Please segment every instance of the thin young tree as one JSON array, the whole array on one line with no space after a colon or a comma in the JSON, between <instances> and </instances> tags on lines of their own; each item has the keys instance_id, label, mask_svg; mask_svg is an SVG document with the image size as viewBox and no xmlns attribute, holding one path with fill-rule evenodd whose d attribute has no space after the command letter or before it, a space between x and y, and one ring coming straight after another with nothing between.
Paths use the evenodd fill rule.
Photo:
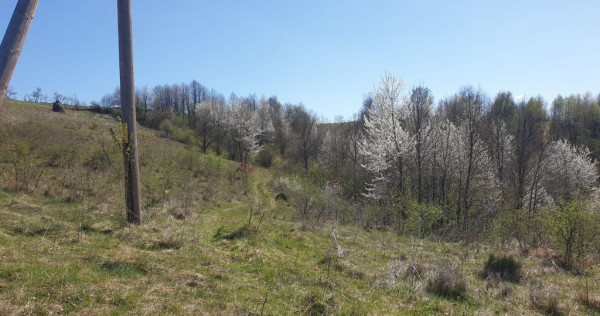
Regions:
<instances>
[{"instance_id":1,"label":"thin young tree","mask_svg":"<svg viewBox=\"0 0 600 316\"><path fill-rule=\"evenodd\" d=\"M423 161L425 156L424 152L426 149L427 141L431 131L428 121L432 113L433 96L431 95L431 91L425 87L418 87L413 89L408 104L408 127L414 139L417 185L417 199L419 203L423 202Z\"/></svg>"}]
</instances>

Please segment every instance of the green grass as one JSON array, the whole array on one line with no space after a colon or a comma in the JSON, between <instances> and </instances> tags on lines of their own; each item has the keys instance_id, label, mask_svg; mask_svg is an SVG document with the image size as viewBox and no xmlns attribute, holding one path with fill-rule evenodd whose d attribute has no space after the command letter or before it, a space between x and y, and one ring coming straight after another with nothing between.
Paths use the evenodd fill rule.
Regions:
<instances>
[{"instance_id":1,"label":"green grass","mask_svg":"<svg viewBox=\"0 0 600 316\"><path fill-rule=\"evenodd\" d=\"M534 256L520 257L523 278L519 284L481 279L480 274L490 253L498 253L498 249L473 247L398 236L392 233L364 230L356 226L295 220L297 213L287 202L274 200L277 193L269 186L274 176L269 170L257 168L247 182L235 178L236 163L226 160L221 171L206 169L208 159L194 149L161 137L159 132L140 128L140 155L145 209L143 226L123 225L124 216L119 154L113 151L109 129L118 127L114 119L82 111L69 111L63 116L50 112L49 106L9 101L0 111L0 132L13 136L1 142L8 149L12 142L37 143L33 151L44 153L45 146L73 149L72 167L65 163L46 170L36 190L16 189L10 164L0 161L0 315L22 314L149 315L163 314L210 315L428 315L432 314L527 315L539 314L529 300L533 283L558 289L562 309L573 314L593 314L594 310L581 306L575 298L584 285L585 279L546 267ZM464 273L467 280L466 300L448 299L427 291L427 282L441 259L448 260ZM89 172L85 164L103 145L108 156L105 167ZM421 275L405 273L408 266L419 263ZM76 197L77 184L88 186L83 197ZM44 155L27 162L37 169ZM250 227L248 221L250 209L255 211Z\"/></svg>"}]
</instances>

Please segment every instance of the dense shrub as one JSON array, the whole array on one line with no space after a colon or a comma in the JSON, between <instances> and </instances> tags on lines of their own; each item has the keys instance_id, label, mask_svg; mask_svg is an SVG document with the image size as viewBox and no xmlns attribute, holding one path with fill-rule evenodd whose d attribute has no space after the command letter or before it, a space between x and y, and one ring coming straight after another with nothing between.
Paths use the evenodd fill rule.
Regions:
<instances>
[{"instance_id":1,"label":"dense shrub","mask_svg":"<svg viewBox=\"0 0 600 316\"><path fill-rule=\"evenodd\" d=\"M490 254L485 264L484 269L482 274L484 278L497 276L498 277L505 281L513 282L518 283L521 277L521 265L519 261L512 256L505 255L496 257L494 254Z\"/></svg>"},{"instance_id":2,"label":"dense shrub","mask_svg":"<svg viewBox=\"0 0 600 316\"><path fill-rule=\"evenodd\" d=\"M493 222L493 238L504 248L509 245L515 240L518 244L519 248L523 251L536 246L540 238L543 234L541 231L539 216L530 213L524 210L509 210L499 215Z\"/></svg>"},{"instance_id":3,"label":"dense shrub","mask_svg":"<svg viewBox=\"0 0 600 316\"><path fill-rule=\"evenodd\" d=\"M159 130L164 133L164 136L177 141L185 144L192 145L196 143L196 139L192 130L185 127L183 127L182 123L178 122L178 119L172 117L163 120L159 125Z\"/></svg>"},{"instance_id":4,"label":"dense shrub","mask_svg":"<svg viewBox=\"0 0 600 316\"><path fill-rule=\"evenodd\" d=\"M556 206L545 209L542 216L542 225L556 247L562 251L564 264L568 266L573 263L573 259L578 258L588 254L597 237L597 233L600 228L598 224L599 219L597 214L591 212L587 209L587 205L582 202L575 201L571 202L561 202Z\"/></svg>"}]
</instances>

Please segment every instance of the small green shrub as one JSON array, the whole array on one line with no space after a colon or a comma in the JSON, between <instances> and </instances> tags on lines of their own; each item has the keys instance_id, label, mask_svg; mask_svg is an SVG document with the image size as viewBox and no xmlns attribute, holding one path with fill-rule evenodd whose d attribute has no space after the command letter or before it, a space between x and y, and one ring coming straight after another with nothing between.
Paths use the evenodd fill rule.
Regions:
<instances>
[{"instance_id":1,"label":"small green shrub","mask_svg":"<svg viewBox=\"0 0 600 316\"><path fill-rule=\"evenodd\" d=\"M201 169L203 172L211 180L222 177L226 167L226 161L222 158L210 151L205 157Z\"/></svg>"},{"instance_id":2,"label":"small green shrub","mask_svg":"<svg viewBox=\"0 0 600 316\"><path fill-rule=\"evenodd\" d=\"M597 238L597 233L600 227L598 224L599 218L597 214L590 212L584 202L573 201L571 202L561 202L556 206L544 209L542 215L542 226L549 235L556 247L562 251L564 264L568 267L574 262L574 259L579 258L587 254L592 250L592 246Z\"/></svg>"},{"instance_id":3,"label":"small green shrub","mask_svg":"<svg viewBox=\"0 0 600 316\"><path fill-rule=\"evenodd\" d=\"M505 255L496 257L494 254L490 254L487 261L486 261L482 275L485 278L496 276L502 279L502 280L517 283L520 281L521 275L521 265L519 261L512 256Z\"/></svg>"},{"instance_id":4,"label":"small green shrub","mask_svg":"<svg viewBox=\"0 0 600 316\"><path fill-rule=\"evenodd\" d=\"M526 250L536 245L536 241L542 234L539 219L536 215L524 210L508 210L501 213L493 222L493 230L490 237L495 241L503 248L510 246L513 241L516 240L521 251Z\"/></svg>"},{"instance_id":5,"label":"small green shrub","mask_svg":"<svg viewBox=\"0 0 600 316\"><path fill-rule=\"evenodd\" d=\"M182 143L189 145L193 145L196 141L193 131L186 127L176 118L166 118L160 122L158 127L161 132L167 137Z\"/></svg>"}]
</instances>

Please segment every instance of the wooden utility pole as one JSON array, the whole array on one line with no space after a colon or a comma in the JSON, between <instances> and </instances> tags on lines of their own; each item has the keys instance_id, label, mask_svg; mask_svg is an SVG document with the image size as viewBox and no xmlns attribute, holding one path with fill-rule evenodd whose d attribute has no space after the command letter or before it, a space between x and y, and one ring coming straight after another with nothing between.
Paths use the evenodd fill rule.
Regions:
<instances>
[{"instance_id":1,"label":"wooden utility pole","mask_svg":"<svg viewBox=\"0 0 600 316\"><path fill-rule=\"evenodd\" d=\"M19 0L16 6L0 47L0 107L1 107L11 79L26 38L29 29L39 2L39 0Z\"/></svg>"},{"instance_id":2,"label":"wooden utility pole","mask_svg":"<svg viewBox=\"0 0 600 316\"><path fill-rule=\"evenodd\" d=\"M125 197L127 210L126 219L128 223L141 224L141 205L139 173L136 120L133 56L132 21L131 10L131 0L117 0L118 14L119 49L120 71L120 85L122 120L122 133L123 151L125 171Z\"/></svg>"}]
</instances>

